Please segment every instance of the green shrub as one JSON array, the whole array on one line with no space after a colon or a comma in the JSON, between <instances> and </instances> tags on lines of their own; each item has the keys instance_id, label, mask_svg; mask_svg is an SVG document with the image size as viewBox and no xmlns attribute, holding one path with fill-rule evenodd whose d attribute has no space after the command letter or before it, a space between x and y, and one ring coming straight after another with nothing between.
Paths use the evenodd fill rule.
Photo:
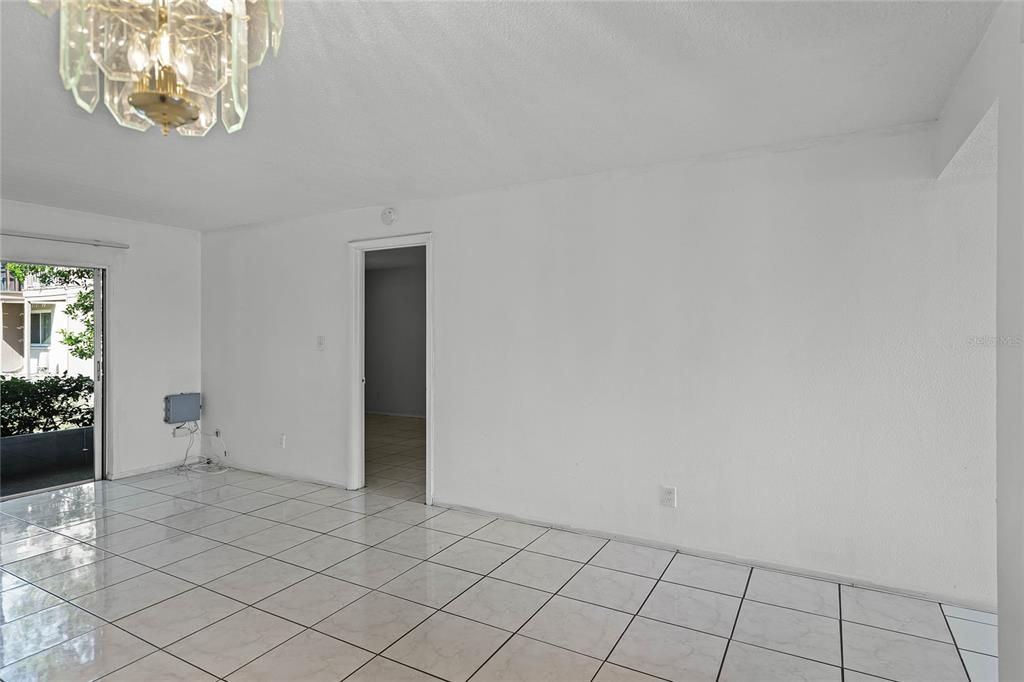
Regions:
<instances>
[{"instance_id":1,"label":"green shrub","mask_svg":"<svg viewBox=\"0 0 1024 682\"><path fill-rule=\"evenodd\" d=\"M85 427L93 425L93 380L86 376L64 374L52 375L35 380L13 377L0 379L0 435L6 436L51 431L76 427Z\"/></svg>"}]
</instances>

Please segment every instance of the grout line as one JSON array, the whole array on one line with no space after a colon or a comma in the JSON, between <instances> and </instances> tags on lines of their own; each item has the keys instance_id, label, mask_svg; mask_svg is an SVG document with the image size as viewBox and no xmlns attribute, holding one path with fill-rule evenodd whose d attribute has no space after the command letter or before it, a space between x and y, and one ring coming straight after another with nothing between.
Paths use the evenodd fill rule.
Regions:
<instances>
[{"instance_id":1,"label":"grout line","mask_svg":"<svg viewBox=\"0 0 1024 682\"><path fill-rule=\"evenodd\" d=\"M369 659L359 666L354 670L343 678L341 682L343 682L359 672L365 668L379 656L377 654L373 654Z\"/></svg>"},{"instance_id":2,"label":"grout line","mask_svg":"<svg viewBox=\"0 0 1024 682\"><path fill-rule=\"evenodd\" d=\"M940 640L915 634L860 622L854 620L846 619L844 622L876 630L893 633L899 635L927 641L956 647L956 641L954 636L950 641ZM947 621L947 628L949 627Z\"/></svg>"},{"instance_id":3,"label":"grout line","mask_svg":"<svg viewBox=\"0 0 1024 682\"><path fill-rule=\"evenodd\" d=\"M730 642L734 641L738 644L778 654L785 657L798 659L814 663L820 665L841 670L841 666L835 663L828 662L818 659L811 658L805 655L796 654L778 649L774 649L764 645L751 643L741 640L730 640ZM678 626L687 629L691 629L684 626ZM879 677L876 673L874 676Z\"/></svg>"},{"instance_id":4,"label":"grout line","mask_svg":"<svg viewBox=\"0 0 1024 682\"><path fill-rule=\"evenodd\" d=\"M989 616L995 616L998 620L998 614L994 612L984 611L984 610L961 607L943 602L939 602L940 608L945 616L948 618L955 618L959 620L965 620L995 627L998 627L998 623L994 624L990 622L985 621L974 618L963 616L951 615L946 612L946 607L954 608L960 610L967 611L971 611Z\"/></svg>"},{"instance_id":5,"label":"grout line","mask_svg":"<svg viewBox=\"0 0 1024 682\"><path fill-rule=\"evenodd\" d=\"M718 672L716 676L716 681L720 679L724 666L725 660L728 654L729 647L732 642L738 622L743 603L746 599L747 593L752 576L753 568L749 568L748 574L743 593L740 597L740 601L738 605L733 625L726 643L726 646L723 652Z\"/></svg>"},{"instance_id":6,"label":"grout line","mask_svg":"<svg viewBox=\"0 0 1024 682\"><path fill-rule=\"evenodd\" d=\"M658 583L662 581L663 577L679 552L672 552L672 556L666 563L655 582L651 588L638 609L631 617L626 626L617 638L615 642L604 658L602 664L594 676L595 679L601 668L607 663L624 636L645 606Z\"/></svg>"},{"instance_id":7,"label":"grout line","mask_svg":"<svg viewBox=\"0 0 1024 682\"><path fill-rule=\"evenodd\" d=\"M960 648L958 647L960 651L969 653L984 657L998 660L999 656L995 654L991 654L983 652L965 648Z\"/></svg>"},{"instance_id":8,"label":"grout line","mask_svg":"<svg viewBox=\"0 0 1024 682\"><path fill-rule=\"evenodd\" d=\"M157 653L163 653L176 659L197 670L204 672L211 675L213 673L209 673L203 669L173 653L163 648L158 647L155 651L151 652L142 658L145 658L153 655ZM101 680L137 662L143 659L138 659L133 662L121 667L116 670L106 674L103 677L99 678ZM212 676L216 678L216 674ZM137 637L137 635L132 635Z\"/></svg>"},{"instance_id":9,"label":"grout line","mask_svg":"<svg viewBox=\"0 0 1024 682\"><path fill-rule=\"evenodd\" d=\"M123 626L117 624L121 621L135 615L149 608L153 607L202 588L194 585L191 588L131 613L114 620L102 619L106 622L116 626L138 638L143 640L160 650L168 648L195 633L190 633L161 646L146 639L141 635L132 632ZM245 610L249 606L241 602L237 602L237 600L231 600L242 604L242 608L236 610L228 614L209 623L201 629L214 625L232 616Z\"/></svg>"},{"instance_id":10,"label":"grout line","mask_svg":"<svg viewBox=\"0 0 1024 682\"><path fill-rule=\"evenodd\" d=\"M840 671L840 678L841 682L845 682L845 657L843 637L844 628L843 621L842 596L842 587L837 585L838 599L839 631L839 637Z\"/></svg>"},{"instance_id":11,"label":"grout line","mask_svg":"<svg viewBox=\"0 0 1024 682\"><path fill-rule=\"evenodd\" d=\"M789 611L793 611L804 614L837 621L841 619L836 616L832 616L816 612L785 605L769 602L758 599L752 598L748 596L743 599L762 605ZM887 629L865 623L860 623L846 618L847 622L852 622L880 629ZM737 596L735 595L728 595L728 593L723 593L715 592L718 594L724 594L727 596ZM933 639L933 641L943 641L930 638L920 637L924 639ZM705 590L714 592L713 590ZM901 633L904 634L911 634L909 633ZM891 630L895 632L899 631Z\"/></svg>"},{"instance_id":12,"label":"grout line","mask_svg":"<svg viewBox=\"0 0 1024 682\"><path fill-rule=\"evenodd\" d=\"M945 615L946 621L957 621L971 623L978 625L986 626L992 628L998 629L998 625L981 621L958 617L958 616Z\"/></svg>"},{"instance_id":13,"label":"grout line","mask_svg":"<svg viewBox=\"0 0 1024 682\"><path fill-rule=\"evenodd\" d=\"M255 602L251 604L238 600L232 598L217 592L215 590L211 590L220 595L237 602L243 605L244 607L216 621L205 626L197 631L184 636L167 645L167 648L203 630L232 616L242 612L248 609L253 609L272 616L281 619L299 626L305 629L285 641L288 641L298 635L309 630L313 630L316 625L331 617L336 614L340 611L363 598L373 592L379 592L378 590L369 588L347 581L345 581L323 573L322 571L312 571L311 574L296 582L288 585L272 593L261 598ZM368 592L357 599L352 601L336 610L330 614L319 620L312 626L308 626L302 623L297 622L283 616L279 614L271 612L259 607L258 604L277 595L278 594L298 584L315 576L316 575L323 575L330 578L341 581L359 588L368 590ZM324 569L327 570L341 562L358 555L373 547L369 546L366 546L361 551L351 556L341 560ZM275 558L268 556L263 556L263 559L252 563L254 564L249 564L226 574L213 580L218 580L222 577L241 570L261 561L268 558ZM283 642L263 653L255 659L246 663L242 666L239 669L265 655L269 653L275 649L282 644L285 644ZM404 574L422 564L425 560L420 559L418 563L394 577L392 580ZM214 581L209 581L203 585L199 585L192 583L195 587L191 589L195 589L199 587L204 587L204 589L210 589L203 586L207 584ZM144 608L150 608L150 606L154 606L168 600L166 599ZM365 650L374 655L374 657L381 655L368 650ZM185 593L183 592L168 598L168 599L172 599L177 596L181 596L179 595ZM320 632L318 629L313 631L326 635L327 633ZM303 570L312 570L307 568L299 566L299 568L303 568ZM428 608L433 609L433 607L426 605L422 605ZM344 643L352 645L353 644L350 642L346 642ZM478 580L474 582L474 586L475 584L480 581ZM434 609L435 613L440 609ZM228 674L232 674L238 670L236 670ZM381 594L387 594L389 593L380 592ZM320 533L321 536L326 534L324 533ZM357 648L363 648L356 645L352 646L357 646ZM211 673L209 674L214 674L210 671L205 671ZM387 595L390 596L395 597L395 595ZM346 640L338 640L343 642ZM186 592L193 590L186 590ZM195 664L189 664L195 666L196 668ZM479 578L482 579L483 575ZM287 550L281 550L286 552ZM416 601L411 603L417 603ZM299 565L291 564L297 566ZM460 595L456 595L455 599L456 597ZM400 598L399 596L395 598ZM411 601L410 599L406 601ZM132 613L128 615L133 615ZM127 615L123 617L128 617Z\"/></svg>"},{"instance_id":14,"label":"grout line","mask_svg":"<svg viewBox=\"0 0 1024 682\"><path fill-rule=\"evenodd\" d=\"M100 627L108 624L112 624L89 613L89 615L94 617L101 621L98 625L93 626L73 636L29 654L17 659L9 661L5 661L5 667L24 661L38 654L48 651L69 641L94 631ZM61 603L38 612L38 613L63 606Z\"/></svg>"},{"instance_id":15,"label":"grout line","mask_svg":"<svg viewBox=\"0 0 1024 682\"><path fill-rule=\"evenodd\" d=\"M966 678L970 681L970 673L963 658L963 656L951 627L948 621L948 618L943 611L943 621L946 625L954 648L961 663Z\"/></svg>"},{"instance_id":16,"label":"grout line","mask_svg":"<svg viewBox=\"0 0 1024 682\"><path fill-rule=\"evenodd\" d=\"M235 669L224 675L218 677L221 679L225 679L234 674L243 668L270 654L272 652L284 645L288 642L310 631L317 632L308 626L306 626L299 624L303 629L291 636L287 638L283 641L272 647L255 658L251 660L244 663ZM260 611L264 613L269 613L261 610ZM295 622L289 620L287 622ZM241 611L237 612L241 614ZM277 615L275 614L269 614L272 615ZM325 634L323 633L317 633L320 634Z\"/></svg>"},{"instance_id":17,"label":"grout line","mask_svg":"<svg viewBox=\"0 0 1024 682\"><path fill-rule=\"evenodd\" d=\"M527 618L523 622L520 626L507 637L504 642L481 663L473 672L469 677L471 680L494 656L516 636L519 635L520 631L541 611L551 602L561 589L578 574L585 564L580 564L570 577L566 579L556 591L550 594L546 600ZM521 553L527 551L525 546L496 567L492 573L510 561ZM543 534L526 544L527 546L543 535ZM490 523L496 522L498 520L496 519ZM599 665L598 670L601 669ZM523 587L529 587L528 585ZM540 591L544 592L546 591L542 590ZM524 634L519 636L525 636Z\"/></svg>"}]
</instances>

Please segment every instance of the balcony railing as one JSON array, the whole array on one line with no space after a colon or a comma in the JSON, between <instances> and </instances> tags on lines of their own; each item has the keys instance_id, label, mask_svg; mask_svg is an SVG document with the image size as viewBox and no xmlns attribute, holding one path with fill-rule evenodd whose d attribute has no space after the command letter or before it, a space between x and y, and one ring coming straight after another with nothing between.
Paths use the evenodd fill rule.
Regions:
<instances>
[{"instance_id":1,"label":"balcony railing","mask_svg":"<svg viewBox=\"0 0 1024 682\"><path fill-rule=\"evenodd\" d=\"M0 497L27 492L34 490L83 481L94 477L94 460L93 455L94 429L90 426L45 432L0 437L0 448L4 452L0 462Z\"/></svg>"},{"instance_id":2,"label":"balcony railing","mask_svg":"<svg viewBox=\"0 0 1024 682\"><path fill-rule=\"evenodd\" d=\"M23 283L16 278L5 268L0 269L0 292L19 292L23 291Z\"/></svg>"}]
</instances>

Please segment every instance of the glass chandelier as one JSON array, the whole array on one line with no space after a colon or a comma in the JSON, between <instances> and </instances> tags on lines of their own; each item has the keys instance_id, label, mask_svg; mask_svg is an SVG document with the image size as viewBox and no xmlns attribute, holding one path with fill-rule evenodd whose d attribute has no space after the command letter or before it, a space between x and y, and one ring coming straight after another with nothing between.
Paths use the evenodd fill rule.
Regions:
<instances>
[{"instance_id":1,"label":"glass chandelier","mask_svg":"<svg viewBox=\"0 0 1024 682\"><path fill-rule=\"evenodd\" d=\"M184 136L204 136L217 121L219 96L220 119L229 134L242 128L248 107L248 69L261 64L270 46L277 55L283 23L282 0L27 0L44 15L51 16L60 9L60 47L59 70L65 89L71 90L79 107L93 113L102 94L103 102L120 125L145 132L153 124L161 127L165 136L172 127Z\"/></svg>"}]
</instances>

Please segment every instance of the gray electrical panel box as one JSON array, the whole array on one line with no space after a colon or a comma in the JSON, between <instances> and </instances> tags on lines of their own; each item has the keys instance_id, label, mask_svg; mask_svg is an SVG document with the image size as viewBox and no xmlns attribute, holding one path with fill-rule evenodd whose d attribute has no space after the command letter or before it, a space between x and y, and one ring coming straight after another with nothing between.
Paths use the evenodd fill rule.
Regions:
<instances>
[{"instance_id":1,"label":"gray electrical panel box","mask_svg":"<svg viewBox=\"0 0 1024 682\"><path fill-rule=\"evenodd\" d=\"M164 402L164 422L170 424L177 424L196 421L200 420L201 402L200 393L181 393L165 396Z\"/></svg>"}]
</instances>

